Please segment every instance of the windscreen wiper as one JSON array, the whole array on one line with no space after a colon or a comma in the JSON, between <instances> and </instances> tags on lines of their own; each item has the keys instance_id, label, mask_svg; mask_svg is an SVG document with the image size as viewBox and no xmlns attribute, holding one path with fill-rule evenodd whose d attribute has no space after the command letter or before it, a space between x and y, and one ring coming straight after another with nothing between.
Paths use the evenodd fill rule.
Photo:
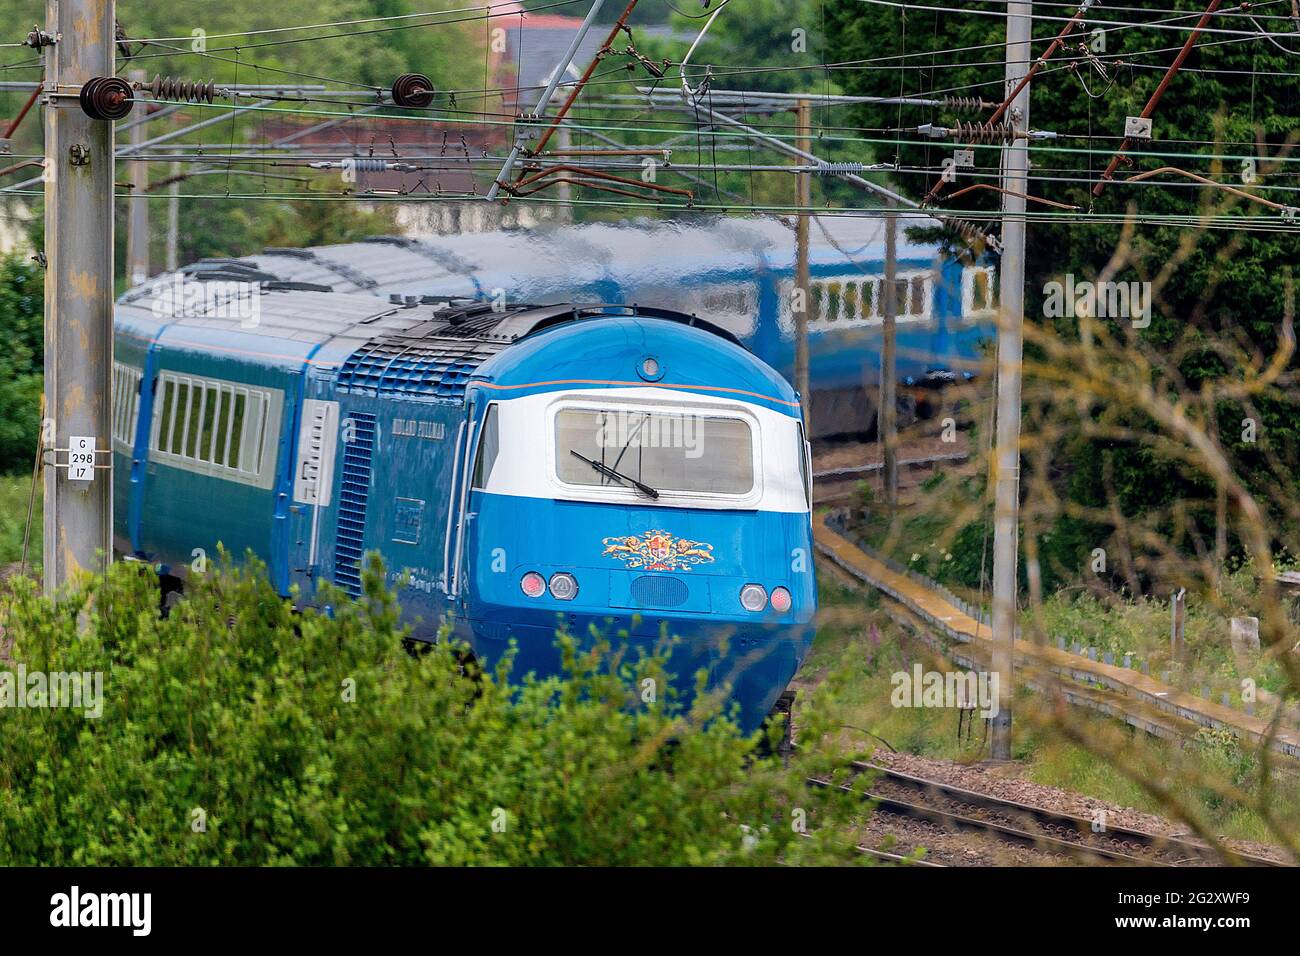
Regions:
<instances>
[{"instance_id":1,"label":"windscreen wiper","mask_svg":"<svg viewBox=\"0 0 1300 956\"><path fill-rule=\"evenodd\" d=\"M639 492L656 501L660 496L657 490L611 467L590 459L571 449L570 453L575 457L587 463L596 471L604 476L618 480L633 487Z\"/></svg>"},{"instance_id":2,"label":"windscreen wiper","mask_svg":"<svg viewBox=\"0 0 1300 956\"><path fill-rule=\"evenodd\" d=\"M641 430L648 421L650 414L645 414L629 436L612 466L613 469L618 469L622 459ZM605 456L602 453L602 465Z\"/></svg>"}]
</instances>

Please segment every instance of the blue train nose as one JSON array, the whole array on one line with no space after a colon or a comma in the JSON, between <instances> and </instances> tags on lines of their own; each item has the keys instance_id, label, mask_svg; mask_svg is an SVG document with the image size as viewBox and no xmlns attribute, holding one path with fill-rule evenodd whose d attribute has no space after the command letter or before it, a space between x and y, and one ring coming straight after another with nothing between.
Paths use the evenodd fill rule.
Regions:
<instances>
[{"instance_id":1,"label":"blue train nose","mask_svg":"<svg viewBox=\"0 0 1300 956\"><path fill-rule=\"evenodd\" d=\"M730 688L725 710L736 704L739 724L746 733L757 729L798 669L812 641L812 627L805 625L748 624L719 618L697 619L671 617L648 609L620 614L560 614L549 624L511 624L483 621L474 623L473 645L488 667L515 643L514 679L518 680L528 673L544 676L561 673L563 663L556 642L559 629L576 636L584 646L590 646L601 636L609 639L612 651L629 661L658 652L667 654L666 668L677 700L686 708L691 702L697 673L704 671L709 689Z\"/></svg>"}]
</instances>

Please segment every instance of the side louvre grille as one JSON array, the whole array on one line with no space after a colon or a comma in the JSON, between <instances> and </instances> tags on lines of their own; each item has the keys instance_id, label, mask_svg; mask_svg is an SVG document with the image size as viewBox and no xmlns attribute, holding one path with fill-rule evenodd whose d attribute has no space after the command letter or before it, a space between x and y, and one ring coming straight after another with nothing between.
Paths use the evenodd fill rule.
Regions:
<instances>
[{"instance_id":1,"label":"side louvre grille","mask_svg":"<svg viewBox=\"0 0 1300 956\"><path fill-rule=\"evenodd\" d=\"M364 547L364 537L376 431L376 417L370 414L354 413L349 416L352 423L352 440L345 441L342 462L342 478L338 504L338 514L335 550L334 582L354 597L361 594L361 563Z\"/></svg>"},{"instance_id":2,"label":"side louvre grille","mask_svg":"<svg viewBox=\"0 0 1300 956\"><path fill-rule=\"evenodd\" d=\"M369 342L350 356L338 372L338 387L350 393L399 398L453 401L463 400L465 385L480 364L503 346L496 343L484 343L472 339L430 338L422 341L407 337L393 336Z\"/></svg>"}]
</instances>

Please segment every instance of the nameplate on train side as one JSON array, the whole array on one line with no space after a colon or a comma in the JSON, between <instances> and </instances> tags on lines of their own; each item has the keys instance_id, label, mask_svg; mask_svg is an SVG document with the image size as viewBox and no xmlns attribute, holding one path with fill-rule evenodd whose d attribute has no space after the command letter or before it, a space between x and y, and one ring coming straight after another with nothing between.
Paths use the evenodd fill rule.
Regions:
<instances>
[{"instance_id":1,"label":"nameplate on train side","mask_svg":"<svg viewBox=\"0 0 1300 956\"><path fill-rule=\"evenodd\" d=\"M445 438L446 428L445 423L411 419L393 418L391 433L393 437L415 438L425 440L440 441Z\"/></svg>"}]
</instances>

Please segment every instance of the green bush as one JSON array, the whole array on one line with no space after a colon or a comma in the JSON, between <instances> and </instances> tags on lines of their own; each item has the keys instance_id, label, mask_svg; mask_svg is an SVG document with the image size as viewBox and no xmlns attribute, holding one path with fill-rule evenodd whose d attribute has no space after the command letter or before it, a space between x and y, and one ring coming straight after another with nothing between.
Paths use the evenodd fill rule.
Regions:
<instances>
[{"instance_id":1,"label":"green bush","mask_svg":"<svg viewBox=\"0 0 1300 956\"><path fill-rule=\"evenodd\" d=\"M596 637L580 642L561 636L570 672L562 679L510 681L508 662L481 674L446 642L417 655L403 651L399 609L376 562L367 572L364 598L354 603L339 597L334 613L296 612L270 589L260 568L214 570L163 620L158 613L157 581L143 565L120 564L53 603L19 580L0 599L0 625L11 645L9 671L103 672L103 713L96 719L72 708L9 709L0 734L0 863L7 865L415 864L672 865L859 861L845 822L862 808L857 800L836 790L808 790L805 775L826 770L835 756L817 742L830 737L809 710L801 720L803 746L790 767L755 753L756 735L746 738L702 701L686 712L665 702L641 704L641 679L661 677L662 658L626 661Z\"/></svg>"},{"instance_id":2,"label":"green bush","mask_svg":"<svg viewBox=\"0 0 1300 956\"><path fill-rule=\"evenodd\" d=\"M39 428L39 403L42 386L43 336L43 272L25 254L13 253L0 257L0 327L6 347L0 351L0 474L31 472Z\"/></svg>"},{"instance_id":3,"label":"green bush","mask_svg":"<svg viewBox=\"0 0 1300 956\"><path fill-rule=\"evenodd\" d=\"M10 567L21 560L23 539L27 526L28 506L32 491L32 477L28 476L0 476L0 581L4 578ZM38 481L32 508L31 529L28 550L28 568L34 569L40 566L42 547L42 489Z\"/></svg>"}]
</instances>

